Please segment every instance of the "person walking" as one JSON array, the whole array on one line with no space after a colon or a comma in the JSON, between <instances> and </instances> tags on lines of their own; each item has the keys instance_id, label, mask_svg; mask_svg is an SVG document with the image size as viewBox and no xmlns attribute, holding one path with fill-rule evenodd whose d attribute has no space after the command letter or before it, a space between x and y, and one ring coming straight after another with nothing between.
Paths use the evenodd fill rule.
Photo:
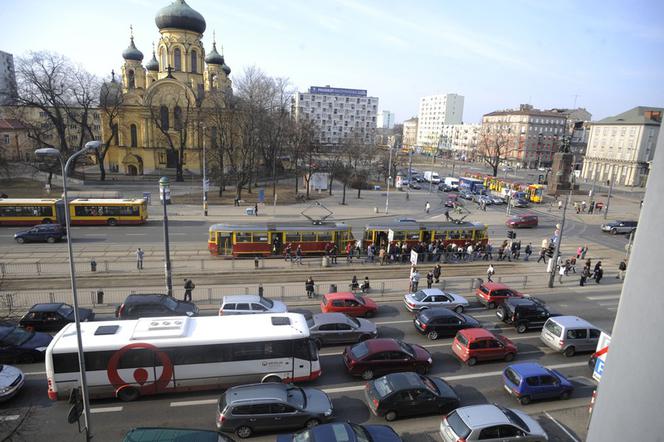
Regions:
<instances>
[{"instance_id":1,"label":"person walking","mask_svg":"<svg viewBox=\"0 0 664 442\"><path fill-rule=\"evenodd\" d=\"M448 220L448 223L451 219L449 215L449 210L445 210L444 215L446 219L447 222Z\"/></svg>"},{"instance_id":2,"label":"person walking","mask_svg":"<svg viewBox=\"0 0 664 442\"><path fill-rule=\"evenodd\" d=\"M430 212L430 208L431 206L429 202L430 201L426 201L425 206L425 212L428 214Z\"/></svg>"},{"instance_id":3,"label":"person walking","mask_svg":"<svg viewBox=\"0 0 664 442\"><path fill-rule=\"evenodd\" d=\"M576 257L577 259L581 259L581 257L583 250L583 246L579 246L577 249L577 253Z\"/></svg>"},{"instance_id":4,"label":"person walking","mask_svg":"<svg viewBox=\"0 0 664 442\"><path fill-rule=\"evenodd\" d=\"M137 264L137 269L142 270L143 268L144 251L140 248L138 248L135 253L136 253L136 257L137 261L136 266Z\"/></svg>"},{"instance_id":5,"label":"person walking","mask_svg":"<svg viewBox=\"0 0 664 442\"><path fill-rule=\"evenodd\" d=\"M580 286L584 286L588 278L589 276L590 278L590 268L586 266L585 265L581 273L580 282Z\"/></svg>"},{"instance_id":6,"label":"person walking","mask_svg":"<svg viewBox=\"0 0 664 442\"><path fill-rule=\"evenodd\" d=\"M288 261L293 262L292 250L292 246L291 243L288 243L285 249L285 261Z\"/></svg>"},{"instance_id":7,"label":"person walking","mask_svg":"<svg viewBox=\"0 0 664 442\"><path fill-rule=\"evenodd\" d=\"M524 256L524 261L529 261L529 257L531 256L532 252L532 243L527 244L524 251L525 258Z\"/></svg>"},{"instance_id":8,"label":"person walking","mask_svg":"<svg viewBox=\"0 0 664 442\"><path fill-rule=\"evenodd\" d=\"M195 287L195 285L191 279L184 278L184 282L185 280L184 288L185 292L184 293L184 301L187 302L191 302L192 300L192 292Z\"/></svg>"},{"instance_id":9,"label":"person walking","mask_svg":"<svg viewBox=\"0 0 664 442\"><path fill-rule=\"evenodd\" d=\"M563 276L567 275L566 274L566 269L565 265L561 265L559 269L559 283L562 284L563 282Z\"/></svg>"},{"instance_id":10,"label":"person walking","mask_svg":"<svg viewBox=\"0 0 664 442\"><path fill-rule=\"evenodd\" d=\"M301 266L303 263L302 259L303 257L303 253L301 247L302 246L298 244L296 251L296 262L298 262Z\"/></svg>"},{"instance_id":11,"label":"person walking","mask_svg":"<svg viewBox=\"0 0 664 442\"><path fill-rule=\"evenodd\" d=\"M619 264L618 269L618 273L616 277L617 279L624 280L624 277L626 269L627 268L625 260L622 260Z\"/></svg>"},{"instance_id":12,"label":"person walking","mask_svg":"<svg viewBox=\"0 0 664 442\"><path fill-rule=\"evenodd\" d=\"M432 271L429 271L426 276L427 284L427 288L429 289L432 287L433 283L434 276Z\"/></svg>"},{"instance_id":13,"label":"person walking","mask_svg":"<svg viewBox=\"0 0 664 442\"><path fill-rule=\"evenodd\" d=\"M355 291L359 290L359 283L357 279L356 275L353 275L350 286L352 292L357 292Z\"/></svg>"},{"instance_id":14,"label":"person walking","mask_svg":"<svg viewBox=\"0 0 664 442\"><path fill-rule=\"evenodd\" d=\"M601 266L601 261L599 261L595 264L592 276L598 285L603 276L603 270Z\"/></svg>"},{"instance_id":15,"label":"person walking","mask_svg":"<svg viewBox=\"0 0 664 442\"><path fill-rule=\"evenodd\" d=\"M313 298L314 296L315 288L315 284L313 279L310 275L309 277L305 283L305 287L308 299L309 298Z\"/></svg>"},{"instance_id":16,"label":"person walking","mask_svg":"<svg viewBox=\"0 0 664 442\"><path fill-rule=\"evenodd\" d=\"M255 203L254 210L254 215L257 216L258 216L258 207L257 203Z\"/></svg>"},{"instance_id":17,"label":"person walking","mask_svg":"<svg viewBox=\"0 0 664 442\"><path fill-rule=\"evenodd\" d=\"M581 257L580 257L582 260L586 258L585 257L588 251L588 246L584 244L583 249L582 247Z\"/></svg>"},{"instance_id":18,"label":"person walking","mask_svg":"<svg viewBox=\"0 0 664 442\"><path fill-rule=\"evenodd\" d=\"M440 278L442 273L442 268L440 264L436 264L433 269L433 276L435 280L435 283L439 283Z\"/></svg>"},{"instance_id":19,"label":"person walking","mask_svg":"<svg viewBox=\"0 0 664 442\"><path fill-rule=\"evenodd\" d=\"M492 281L492 277L495 273L495 270L492 264L492 262L487 269L487 281L490 282L494 282Z\"/></svg>"},{"instance_id":20,"label":"person walking","mask_svg":"<svg viewBox=\"0 0 664 442\"><path fill-rule=\"evenodd\" d=\"M546 264L546 248L541 248L538 260L537 261L538 264L541 260L542 261Z\"/></svg>"},{"instance_id":21,"label":"person walking","mask_svg":"<svg viewBox=\"0 0 664 442\"><path fill-rule=\"evenodd\" d=\"M351 242L348 242L345 249L347 263L352 263L352 259L353 249Z\"/></svg>"},{"instance_id":22,"label":"person walking","mask_svg":"<svg viewBox=\"0 0 664 442\"><path fill-rule=\"evenodd\" d=\"M411 291L415 293L418 289L419 279L420 281L420 275L416 268L413 268L413 270L412 274L410 278L411 284Z\"/></svg>"}]
</instances>

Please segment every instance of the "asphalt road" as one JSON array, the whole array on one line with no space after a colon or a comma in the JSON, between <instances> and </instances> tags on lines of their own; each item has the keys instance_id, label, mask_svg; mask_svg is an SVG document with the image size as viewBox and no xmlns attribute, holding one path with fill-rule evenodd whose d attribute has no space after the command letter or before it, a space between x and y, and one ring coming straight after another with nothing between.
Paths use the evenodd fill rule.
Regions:
<instances>
[{"instance_id":1,"label":"asphalt road","mask_svg":"<svg viewBox=\"0 0 664 442\"><path fill-rule=\"evenodd\" d=\"M467 312L482 322L484 327L498 331L513 340L520 349L516 361L535 361L558 369L572 380L576 387L573 397L567 401L548 401L522 406L504 392L500 376L507 363L501 362L481 363L473 367L462 365L450 352L451 339L430 341L417 333L412 324L412 314L408 313L400 302L381 303L377 316L372 320L377 323L380 336L396 338L423 345L432 352L434 362L431 375L445 377L460 394L463 405L492 402L523 410L538 419L550 435L550 441L566 441L583 440L583 435L577 434L552 419L553 410L576 409L587 406L595 384L587 365L589 354L582 354L569 358L551 351L540 342L538 330L519 335L513 329L497 322L494 312L475 307ZM114 400L99 400L92 403L92 429L95 441L121 440L126 430L138 426L176 426L213 429L219 392L204 392L147 397L131 403L125 403ZM65 401L51 402L46 395L46 382L42 363L19 366L28 374L27 386L16 398L0 407L0 434L27 416L20 435L11 440L49 441L84 440L77 432L76 425L67 425L66 418L69 406ZM383 419L372 416L363 399L364 382L347 375L340 355L343 347L326 347L321 350L322 377L308 385L324 389L332 397L336 419L364 423L384 423ZM611 332L620 295L619 287L592 286L591 290L557 292L541 296L553 311L580 316L606 331ZM394 421L391 426L407 441L440 441L437 432L440 415ZM275 435L260 435L251 439L256 442L273 441ZM583 430L585 421L566 424Z\"/></svg>"}]
</instances>

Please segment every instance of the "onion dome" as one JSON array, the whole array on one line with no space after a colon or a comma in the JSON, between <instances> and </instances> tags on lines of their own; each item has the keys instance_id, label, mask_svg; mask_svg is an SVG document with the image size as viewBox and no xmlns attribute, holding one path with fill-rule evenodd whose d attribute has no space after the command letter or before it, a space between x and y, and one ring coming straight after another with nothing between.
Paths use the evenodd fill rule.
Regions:
<instances>
[{"instance_id":1,"label":"onion dome","mask_svg":"<svg viewBox=\"0 0 664 442\"><path fill-rule=\"evenodd\" d=\"M222 55L222 63L221 67L224 72L227 76L231 73L231 70L229 66L225 64L225 62Z\"/></svg>"},{"instance_id":2,"label":"onion dome","mask_svg":"<svg viewBox=\"0 0 664 442\"><path fill-rule=\"evenodd\" d=\"M211 51L209 52L205 58L205 63L207 64L222 65L224 64L224 60L223 56L218 53L216 47L216 42L213 42L213 47Z\"/></svg>"},{"instance_id":3,"label":"onion dome","mask_svg":"<svg viewBox=\"0 0 664 442\"><path fill-rule=\"evenodd\" d=\"M135 47L133 35L130 39L130 44L122 53L122 55L125 60L132 60L141 62L143 60L144 56L142 52Z\"/></svg>"},{"instance_id":4,"label":"onion dome","mask_svg":"<svg viewBox=\"0 0 664 442\"><path fill-rule=\"evenodd\" d=\"M159 62L157 61L154 49L153 48L152 55L152 59L147 62L145 66L148 71L159 71Z\"/></svg>"},{"instance_id":5,"label":"onion dome","mask_svg":"<svg viewBox=\"0 0 664 442\"><path fill-rule=\"evenodd\" d=\"M193 9L183 0L175 0L169 5L159 10L155 18L155 23L160 30L167 28L172 28L191 31L201 34L206 30L206 22L202 15Z\"/></svg>"}]
</instances>

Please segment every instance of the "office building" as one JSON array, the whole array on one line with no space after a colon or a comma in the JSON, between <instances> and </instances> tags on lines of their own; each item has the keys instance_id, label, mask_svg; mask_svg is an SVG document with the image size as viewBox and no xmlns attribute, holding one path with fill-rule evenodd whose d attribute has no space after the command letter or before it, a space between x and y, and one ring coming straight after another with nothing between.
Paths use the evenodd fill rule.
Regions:
<instances>
[{"instance_id":1,"label":"office building","mask_svg":"<svg viewBox=\"0 0 664 442\"><path fill-rule=\"evenodd\" d=\"M387 110L383 110L378 113L377 118L377 129L392 129L394 125L395 114Z\"/></svg>"},{"instance_id":2,"label":"office building","mask_svg":"<svg viewBox=\"0 0 664 442\"><path fill-rule=\"evenodd\" d=\"M17 97L17 88L13 55L2 51L0 51L0 105L8 105L14 103Z\"/></svg>"}]
</instances>

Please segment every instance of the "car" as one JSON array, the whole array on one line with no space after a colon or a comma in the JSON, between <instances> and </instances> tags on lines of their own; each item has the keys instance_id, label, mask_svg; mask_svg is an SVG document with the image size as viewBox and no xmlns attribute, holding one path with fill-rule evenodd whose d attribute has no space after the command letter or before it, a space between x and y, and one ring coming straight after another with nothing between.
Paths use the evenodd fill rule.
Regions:
<instances>
[{"instance_id":1,"label":"car","mask_svg":"<svg viewBox=\"0 0 664 442\"><path fill-rule=\"evenodd\" d=\"M17 243L22 244L28 242L41 242L54 243L62 240L66 238L67 234L65 227L59 224L50 223L48 224L39 224L34 226L28 230L21 231L14 234L14 238Z\"/></svg>"},{"instance_id":2,"label":"car","mask_svg":"<svg viewBox=\"0 0 664 442\"><path fill-rule=\"evenodd\" d=\"M414 320L414 324L417 331L426 336L431 340L435 340L442 336L454 336L459 330L467 328L477 328L481 327L480 323L473 317L462 313L458 313L448 309L439 307L422 310L418 313Z\"/></svg>"},{"instance_id":3,"label":"car","mask_svg":"<svg viewBox=\"0 0 664 442\"><path fill-rule=\"evenodd\" d=\"M139 427L131 430L124 437L123 442L172 442L176 441L181 442L234 442L233 439L216 431L185 428L149 427Z\"/></svg>"},{"instance_id":4,"label":"car","mask_svg":"<svg viewBox=\"0 0 664 442\"><path fill-rule=\"evenodd\" d=\"M454 188L453 187L441 182L441 183L438 184L438 191L449 192L457 190Z\"/></svg>"},{"instance_id":5,"label":"car","mask_svg":"<svg viewBox=\"0 0 664 442\"><path fill-rule=\"evenodd\" d=\"M470 442L474 441L517 442L548 442L547 434L536 420L521 411L492 404L483 404L457 408L442 419L440 426L440 435L444 442L457 442L461 441Z\"/></svg>"},{"instance_id":6,"label":"car","mask_svg":"<svg viewBox=\"0 0 664 442\"><path fill-rule=\"evenodd\" d=\"M377 326L372 322L366 319L350 317L343 313L320 313L313 315L311 319L307 320L310 331L310 336L320 349L323 345L346 343L355 343L377 337Z\"/></svg>"},{"instance_id":7,"label":"car","mask_svg":"<svg viewBox=\"0 0 664 442\"><path fill-rule=\"evenodd\" d=\"M529 201L523 198L513 198L509 200L512 207L521 208L525 208L529 207Z\"/></svg>"},{"instance_id":8,"label":"car","mask_svg":"<svg viewBox=\"0 0 664 442\"><path fill-rule=\"evenodd\" d=\"M74 309L71 305L64 303L40 303L32 306L29 310L19 321L19 326L31 330L43 332L54 332L59 330L69 323L74 322ZM95 314L91 309L83 308L79 308L78 311L80 321L93 321Z\"/></svg>"},{"instance_id":9,"label":"car","mask_svg":"<svg viewBox=\"0 0 664 442\"><path fill-rule=\"evenodd\" d=\"M465 190L461 190L458 195L460 196L458 197L468 200L472 200L473 198L473 194L470 192Z\"/></svg>"},{"instance_id":10,"label":"car","mask_svg":"<svg viewBox=\"0 0 664 442\"><path fill-rule=\"evenodd\" d=\"M635 221L615 221L607 223L601 225L601 230L613 234L624 233L629 234L635 231L638 223Z\"/></svg>"},{"instance_id":11,"label":"car","mask_svg":"<svg viewBox=\"0 0 664 442\"><path fill-rule=\"evenodd\" d=\"M574 388L572 383L558 371L554 369L549 369L537 363L528 362L509 365L504 371L502 375L505 389L510 395L515 397L522 405L527 405L533 400L557 398L564 399L568 399L572 395Z\"/></svg>"},{"instance_id":12,"label":"car","mask_svg":"<svg viewBox=\"0 0 664 442\"><path fill-rule=\"evenodd\" d=\"M452 351L460 360L470 366L472 366L481 361L497 360L512 361L517 353L517 348L515 344L507 338L501 335L495 334L483 328L471 328L461 330L456 334L455 339L452 345Z\"/></svg>"},{"instance_id":13,"label":"car","mask_svg":"<svg viewBox=\"0 0 664 442\"><path fill-rule=\"evenodd\" d=\"M224 296L221 302L218 315L228 315L253 314L268 313L286 313L288 310L286 304L281 301L273 300L257 295L232 295L228 296Z\"/></svg>"},{"instance_id":14,"label":"car","mask_svg":"<svg viewBox=\"0 0 664 442\"><path fill-rule=\"evenodd\" d=\"M530 214L525 214L521 215L516 215L512 216L505 221L506 227L511 228L525 228L527 227L532 228L538 226L538 216Z\"/></svg>"},{"instance_id":15,"label":"car","mask_svg":"<svg viewBox=\"0 0 664 442\"><path fill-rule=\"evenodd\" d=\"M541 331L540 340L550 348L563 354L568 357L572 357L578 352L586 352L595 351L602 331L587 321L575 316L557 316L555 317L550 317L545 323Z\"/></svg>"},{"instance_id":16,"label":"car","mask_svg":"<svg viewBox=\"0 0 664 442\"><path fill-rule=\"evenodd\" d=\"M131 294L125 300L116 310L116 317L120 319L136 319L146 317L188 316L196 316L200 313L198 308L194 303L177 300L171 296L163 294Z\"/></svg>"},{"instance_id":17,"label":"car","mask_svg":"<svg viewBox=\"0 0 664 442\"><path fill-rule=\"evenodd\" d=\"M464 309L468 307L469 303L463 296L453 293L443 291L439 289L431 288L433 289L423 289L416 292L404 295L404 303L408 311L414 312L433 307L443 307L448 308L460 313L464 311Z\"/></svg>"},{"instance_id":18,"label":"car","mask_svg":"<svg viewBox=\"0 0 664 442\"><path fill-rule=\"evenodd\" d=\"M21 327L7 325L5 326L0 326L0 362L32 363L32 362L44 360L45 351L52 339L52 336L46 333L29 331Z\"/></svg>"},{"instance_id":19,"label":"car","mask_svg":"<svg viewBox=\"0 0 664 442\"><path fill-rule=\"evenodd\" d=\"M398 418L438 413L446 413L458 408L460 401L458 395L452 387L441 378L425 376L414 372L404 372L400 373L392 373L368 382L364 391L367 404L374 415L382 417L389 422Z\"/></svg>"},{"instance_id":20,"label":"car","mask_svg":"<svg viewBox=\"0 0 664 442\"><path fill-rule=\"evenodd\" d=\"M341 313L345 313L352 317L363 316L368 318L374 316L378 308L378 306L375 301L368 297L355 294L351 292L336 292L324 295L321 302L321 312L326 313L334 312Z\"/></svg>"},{"instance_id":21,"label":"car","mask_svg":"<svg viewBox=\"0 0 664 442\"><path fill-rule=\"evenodd\" d=\"M304 430L294 434L286 434L277 436L276 442L402 442L402 440L396 432L390 427L386 425L360 425L348 422L335 422L317 426L313 428Z\"/></svg>"},{"instance_id":22,"label":"car","mask_svg":"<svg viewBox=\"0 0 664 442\"><path fill-rule=\"evenodd\" d=\"M492 199L488 196L483 194L474 194L473 197L473 201L479 205L479 204L492 205L493 203Z\"/></svg>"},{"instance_id":23,"label":"car","mask_svg":"<svg viewBox=\"0 0 664 442\"><path fill-rule=\"evenodd\" d=\"M375 375L383 375L388 373L406 371L414 371L420 374L425 374L431 369L432 359L430 352L420 345L406 343L399 340L388 338L379 338L362 342L345 348L343 354L343 359L349 375L360 376L365 380L373 379Z\"/></svg>"},{"instance_id":24,"label":"car","mask_svg":"<svg viewBox=\"0 0 664 442\"><path fill-rule=\"evenodd\" d=\"M476 297L478 301L489 309L493 309L504 302L506 299L514 297L523 297L524 295L517 291L501 283L493 282L484 282L476 290Z\"/></svg>"},{"instance_id":25,"label":"car","mask_svg":"<svg viewBox=\"0 0 664 442\"><path fill-rule=\"evenodd\" d=\"M504 198L500 196L490 195L489 196L489 197L492 201L494 205L500 205L505 204L505 202Z\"/></svg>"},{"instance_id":26,"label":"car","mask_svg":"<svg viewBox=\"0 0 664 442\"><path fill-rule=\"evenodd\" d=\"M422 188L422 187L418 182L414 182L409 184L409 188L412 189L417 190L421 190Z\"/></svg>"},{"instance_id":27,"label":"car","mask_svg":"<svg viewBox=\"0 0 664 442\"><path fill-rule=\"evenodd\" d=\"M495 315L503 322L512 325L516 328L517 333L521 334L533 329L541 329L550 317L560 316L559 314L551 313L542 300L526 296L522 298L515 297L507 299L498 308Z\"/></svg>"},{"instance_id":28,"label":"car","mask_svg":"<svg viewBox=\"0 0 664 442\"><path fill-rule=\"evenodd\" d=\"M25 382L25 375L19 368L9 365L4 365L0 364L0 402L7 401L17 394L23 387Z\"/></svg>"},{"instance_id":29,"label":"car","mask_svg":"<svg viewBox=\"0 0 664 442\"><path fill-rule=\"evenodd\" d=\"M246 438L255 433L268 431L274 432L305 427L309 428L328 421L332 418L333 406L331 401L327 394L318 389L309 387L301 387L290 384L268 382L242 385L229 388L222 394L218 402L216 423L218 431L235 433L239 438Z\"/></svg>"}]
</instances>

